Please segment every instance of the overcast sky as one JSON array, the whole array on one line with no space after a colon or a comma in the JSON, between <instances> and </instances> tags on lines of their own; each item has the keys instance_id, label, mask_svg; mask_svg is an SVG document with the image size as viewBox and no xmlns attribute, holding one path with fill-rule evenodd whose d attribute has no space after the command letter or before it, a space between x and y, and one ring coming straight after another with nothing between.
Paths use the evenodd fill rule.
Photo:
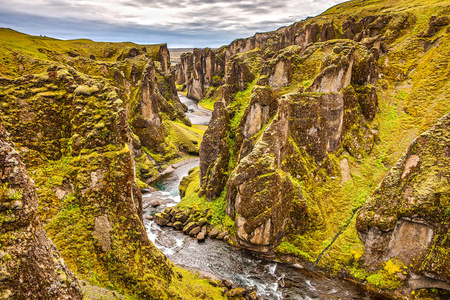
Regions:
<instances>
[{"instance_id":1,"label":"overcast sky","mask_svg":"<svg viewBox=\"0 0 450 300\"><path fill-rule=\"evenodd\" d=\"M332 6L345 1L333 0L256 0L252 1L240 0L137 0L25 0L0 0L0 27L5 27L29 34L65 39L88 38L97 41L108 41L117 42L130 41L143 44L168 43L168 47L217 47L229 43L235 39L251 36L256 32L270 31L320 13Z\"/></svg>"}]
</instances>

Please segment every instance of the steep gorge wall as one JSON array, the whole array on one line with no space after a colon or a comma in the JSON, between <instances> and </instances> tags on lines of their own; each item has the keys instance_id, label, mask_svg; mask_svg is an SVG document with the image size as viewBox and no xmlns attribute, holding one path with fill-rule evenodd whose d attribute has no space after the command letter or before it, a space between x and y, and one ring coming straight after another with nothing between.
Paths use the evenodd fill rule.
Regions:
<instances>
[{"instance_id":1,"label":"steep gorge wall","mask_svg":"<svg viewBox=\"0 0 450 300\"><path fill-rule=\"evenodd\" d=\"M374 118L377 107L376 92L372 86L377 80L377 67L374 63L375 55L356 42L336 41L307 47L302 55L303 49L295 46L279 53L277 57L266 63L258 51L231 60L222 93L232 93L222 98L228 108L228 113L222 102L216 103L214 114L200 151L201 166L200 171L201 182L206 198L210 201L219 197L226 185L227 215L236 221L236 238L242 246L256 251L269 252L280 243L287 231L300 232L307 228L308 208L301 191L299 181L308 179L308 172L311 162L303 162L306 156L316 164L329 164L328 176L335 176L336 169L328 154L347 147L355 156L365 151L369 152L373 146L374 135L365 124ZM298 91L276 96L277 82L291 83L299 68L308 68L315 73L301 75L314 79L309 86ZM231 129L226 114L240 114L231 107L235 100L225 101L240 91L248 88L251 98L243 105L241 118L235 117L237 126ZM231 142L233 155L230 161L229 146L217 147L217 142L224 143L234 135ZM259 71L251 70L250 66L259 63ZM329 60L323 64L323 57ZM255 79L254 85L248 84Z\"/></svg>"},{"instance_id":2,"label":"steep gorge wall","mask_svg":"<svg viewBox=\"0 0 450 300\"><path fill-rule=\"evenodd\" d=\"M448 240L450 223L450 173L448 168L450 156L450 116L446 115L428 131L422 134L411 144L406 152L389 172L380 185L358 214L356 226L361 237L365 244L364 262L367 267L377 270L388 261L396 261L410 271L401 278L407 282L406 289L411 290L423 288L438 288L450 290L450 279L448 271L450 267L450 245Z\"/></svg>"},{"instance_id":3,"label":"steep gorge wall","mask_svg":"<svg viewBox=\"0 0 450 300\"><path fill-rule=\"evenodd\" d=\"M0 258L1 262L0 279L0 297L6 299L84 299L77 279L67 266L53 243L47 238L38 216L38 201L33 181L29 177L19 154L14 148L14 144L8 139L9 135L3 127L0 118L0 222L1 226L0 235Z\"/></svg>"},{"instance_id":4,"label":"steep gorge wall","mask_svg":"<svg viewBox=\"0 0 450 300\"><path fill-rule=\"evenodd\" d=\"M73 69L62 66L49 67L47 73L3 81L2 114L5 125L31 169L36 182L40 205L39 212L47 232L61 252L70 268L83 278L90 280L94 277L99 284L105 285L110 282L118 287L140 290L142 294L164 296L171 279L172 269L166 259L149 241L142 223L142 198L136 182L133 141L124 102L115 89L103 81L91 78ZM135 268L154 278L160 278L166 285L156 284L133 272ZM145 125L150 126L152 134L158 134L158 126L150 118ZM133 260L137 252L142 258L138 261Z\"/></svg>"},{"instance_id":5,"label":"steep gorge wall","mask_svg":"<svg viewBox=\"0 0 450 300\"><path fill-rule=\"evenodd\" d=\"M10 54L21 59L19 74L4 73L0 80L0 115L27 167L36 185L37 198L33 197L33 216L39 215L45 231L59 250L68 267L58 263L59 276L70 269L80 278L88 281L92 284L110 288L144 299L173 299L182 294L191 297L203 293L207 297L221 299L219 290L184 271L178 269L149 241L142 219L142 199L137 177L153 179L159 171L159 166L183 155L177 143L170 138L172 122L177 122L187 127L191 124L184 114L185 107L179 101L173 78L167 73L169 53L166 46L126 47L112 54L101 47L111 48L111 44L78 45L72 56L60 54L55 42L45 61L16 50ZM80 295L74 276L68 273L59 285L55 285L55 293L72 293L75 299ZM52 280L52 263L44 264L42 276ZM81 54L86 50L95 51L97 58L105 56L101 61ZM39 39L13 33L18 41ZM15 239L7 239L8 247L19 247ZM35 236L44 239L45 234L41 227ZM12 286L17 285L19 278L13 277ZM12 59L11 71L18 61ZM73 277L73 286L71 291L68 284ZM32 225L38 227L37 220ZM196 290L189 286L196 285ZM33 263L41 261L37 258Z\"/></svg>"}]
</instances>

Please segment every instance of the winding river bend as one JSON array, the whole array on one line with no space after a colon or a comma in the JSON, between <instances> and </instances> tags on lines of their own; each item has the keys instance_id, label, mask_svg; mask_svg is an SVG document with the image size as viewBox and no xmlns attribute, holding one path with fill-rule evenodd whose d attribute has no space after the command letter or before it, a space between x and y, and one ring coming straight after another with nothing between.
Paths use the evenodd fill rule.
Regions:
<instances>
[{"instance_id":1,"label":"winding river bend","mask_svg":"<svg viewBox=\"0 0 450 300\"><path fill-rule=\"evenodd\" d=\"M311 272L294 265L290 265L262 259L242 250L237 249L222 241L207 239L202 243L198 243L196 239L186 235L169 227L160 227L152 221L145 220L146 230L151 241L173 262L183 268L200 272L221 279L227 279L235 284L254 288L263 299L383 299L382 297L369 294L359 286L343 280L329 278L319 273ZM199 158L193 158L172 166L155 184L157 191L143 195L144 203L149 203L149 199L158 199L163 205L159 206L157 211L161 211L166 206L173 206L180 201L178 187L182 177L186 176L189 170L199 165ZM198 107L196 102L180 95L180 100L187 105L189 110L186 114L193 124L207 125L212 113ZM156 213L149 205L144 207L145 215Z\"/></svg>"}]
</instances>

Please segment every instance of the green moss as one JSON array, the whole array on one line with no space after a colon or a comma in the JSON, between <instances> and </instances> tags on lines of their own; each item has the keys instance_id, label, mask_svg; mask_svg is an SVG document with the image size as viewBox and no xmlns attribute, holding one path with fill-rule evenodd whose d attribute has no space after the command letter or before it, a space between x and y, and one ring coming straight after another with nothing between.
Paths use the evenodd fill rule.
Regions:
<instances>
[{"instance_id":1,"label":"green moss","mask_svg":"<svg viewBox=\"0 0 450 300\"><path fill-rule=\"evenodd\" d=\"M8 202L16 200L21 200L23 195L23 189L12 189L8 188L8 184L6 183L0 186L0 202Z\"/></svg>"},{"instance_id":2,"label":"green moss","mask_svg":"<svg viewBox=\"0 0 450 300\"><path fill-rule=\"evenodd\" d=\"M173 294L179 295L180 299L209 299L213 300L218 299L228 299L221 291L217 286L218 282L212 280L204 279L197 273L193 274L186 271L180 268L175 267L176 277L179 280L174 280L172 284L169 287Z\"/></svg>"},{"instance_id":3,"label":"green moss","mask_svg":"<svg viewBox=\"0 0 450 300\"><path fill-rule=\"evenodd\" d=\"M250 101L250 100L252 93L253 88L257 82L256 78L253 82L249 83L246 89L242 91L239 91L235 96L234 100L228 107L233 110L235 111L234 116L230 121L231 132L236 132L237 129L241 121L246 107Z\"/></svg>"},{"instance_id":4,"label":"green moss","mask_svg":"<svg viewBox=\"0 0 450 300\"><path fill-rule=\"evenodd\" d=\"M234 221L226 215L226 194L225 190L217 199L208 202L205 196L199 196L200 187L199 168L197 167L190 174L185 184L187 187L185 190L185 196L177 207L182 210L186 209L196 211L199 215L208 209L208 222L216 227L226 229L230 232L233 232L234 228Z\"/></svg>"},{"instance_id":5,"label":"green moss","mask_svg":"<svg viewBox=\"0 0 450 300\"><path fill-rule=\"evenodd\" d=\"M137 183L139 188L142 189L148 188L148 184L147 184L139 179L138 177L137 179Z\"/></svg>"},{"instance_id":6,"label":"green moss","mask_svg":"<svg viewBox=\"0 0 450 300\"><path fill-rule=\"evenodd\" d=\"M214 104L215 102L212 97L210 98L203 98L199 103L200 106L208 110L213 111L214 109Z\"/></svg>"},{"instance_id":7,"label":"green moss","mask_svg":"<svg viewBox=\"0 0 450 300\"><path fill-rule=\"evenodd\" d=\"M301 242L296 241L295 245L289 242L285 241L282 241L276 248L276 252L277 254L288 255L294 256L302 259L306 261L313 261L313 258L307 253L301 250L302 248L297 246L303 243ZM303 238L300 236L296 237L299 238Z\"/></svg>"},{"instance_id":8,"label":"green moss","mask_svg":"<svg viewBox=\"0 0 450 300\"><path fill-rule=\"evenodd\" d=\"M0 68L0 72L3 76L11 78L26 74L40 73L46 70L49 64L53 62L60 62L75 61L82 59L86 60L86 64L94 64L98 62L90 60L89 57L93 54L98 61L116 62L122 53L132 48L140 48L140 52L145 54L151 59L156 60L161 45L138 45L131 43L108 43L94 42L90 40L70 40L64 41L51 38L32 36L20 33L10 29L1 28L0 31L0 48L3 54L1 59ZM74 58L69 56L78 54L78 57ZM142 51L145 46L147 52Z\"/></svg>"},{"instance_id":9,"label":"green moss","mask_svg":"<svg viewBox=\"0 0 450 300\"><path fill-rule=\"evenodd\" d=\"M374 288L374 287L382 289L393 290L400 288L404 283L398 278L397 273L402 273L407 269L400 261L391 259L384 264L384 268L377 273L370 275L366 278L369 288Z\"/></svg>"}]
</instances>

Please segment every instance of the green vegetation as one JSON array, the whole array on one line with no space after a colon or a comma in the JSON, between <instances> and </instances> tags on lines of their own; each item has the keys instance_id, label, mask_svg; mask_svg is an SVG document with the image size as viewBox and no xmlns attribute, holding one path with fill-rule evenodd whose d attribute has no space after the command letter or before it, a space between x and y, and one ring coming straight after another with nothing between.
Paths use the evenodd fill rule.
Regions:
<instances>
[{"instance_id":1,"label":"green vegetation","mask_svg":"<svg viewBox=\"0 0 450 300\"><path fill-rule=\"evenodd\" d=\"M171 127L168 136L168 143L174 145L171 147L177 148L181 151L191 154L198 154L201 141L204 133L206 129L206 126L199 125L187 126L180 122L175 122L169 121Z\"/></svg>"},{"instance_id":2,"label":"green vegetation","mask_svg":"<svg viewBox=\"0 0 450 300\"><path fill-rule=\"evenodd\" d=\"M114 62L124 57L129 49L137 49L141 54L145 53L150 59L157 60L160 45L137 45L133 43L106 43L95 42L86 39L70 40L61 40L45 37L31 36L14 31L14 30L1 28L0 31L0 47L2 54L0 62L0 74L7 77L12 78L25 74L34 74L44 72L51 61L57 61L63 63L67 63L75 61L80 57L90 58L92 56L99 60L103 61Z\"/></svg>"},{"instance_id":3,"label":"green vegetation","mask_svg":"<svg viewBox=\"0 0 450 300\"><path fill-rule=\"evenodd\" d=\"M392 259L385 263L383 269L378 272L367 277L367 282L370 288L374 287L383 289L392 290L398 289L403 283L396 274L401 273L407 274L407 267L403 265L401 261L396 260Z\"/></svg>"},{"instance_id":4,"label":"green vegetation","mask_svg":"<svg viewBox=\"0 0 450 300\"><path fill-rule=\"evenodd\" d=\"M448 14L449 6L446 1L373 1L351 1L336 6L319 16L308 20L303 23L329 24L332 19L335 30L341 39L345 33L342 25L352 17L358 22L362 17L379 16L388 25L375 33L383 38L379 48L375 41L374 47L379 49L377 83L377 110L374 119L362 115L367 113L366 100L373 85L361 86L355 83L345 89L346 101L350 101L348 95L354 93L358 102L357 106L344 112L353 122L343 138L341 147L326 156L320 163L306 151L310 142L299 141L294 138L289 141L295 148L283 162L281 168L288 171L290 180L300 186L308 209L307 227L302 230L289 232L275 250L277 254L294 256L315 263L320 267L336 274L346 274L362 281L366 280L375 289L397 289L404 283L395 275L406 270L402 267L400 272L397 262L389 261L374 275L365 270L361 259L364 253L364 244L360 239L356 230L356 217L390 169L419 134L429 129L444 115L450 111L450 86L445 79L449 77L448 59L450 46ZM268 82L272 70L281 60L289 62L291 75L289 84L273 91L279 102L284 96L296 110L309 105L322 95L309 95L306 89L311 90L316 82L317 75L325 68L340 65L346 49L352 48L363 69L367 67L370 54L359 43L348 40L332 40L325 42L311 44L304 49L298 46L290 46L277 52L271 51L269 41L260 55L263 61L253 65L250 60L244 61L242 57L254 55L259 49L237 55L231 59L234 64L242 63L240 76L245 77L248 69L256 77L247 77L243 88L236 94L230 95L227 109L231 116L229 137L231 158L227 175L237 168L236 162L242 145L240 129L245 110L248 109L253 87L258 82ZM422 272L432 265L448 266L443 262L448 258L448 232L438 231L435 235L430 255L421 266L414 266ZM450 214L446 196L446 189L432 177L425 183L442 192L439 196L442 201L439 212L429 203L423 204L421 212L429 208L429 213L439 216L436 224L444 224ZM276 120L272 116L246 146L251 149L259 142ZM184 207L208 207L208 203L194 193L183 199ZM443 18L432 37L425 36L433 15ZM371 47L376 38L366 36L361 42ZM231 77L226 79L224 89L230 84L236 84ZM411 215L403 209L392 215ZM214 103L209 94L203 103ZM225 205L225 189L219 199ZM421 187L417 191L424 195L427 187ZM262 64L265 68L266 75L260 75Z\"/></svg>"},{"instance_id":5,"label":"green vegetation","mask_svg":"<svg viewBox=\"0 0 450 300\"><path fill-rule=\"evenodd\" d=\"M202 99L199 103L200 106L208 110L213 111L214 109L214 105L215 101L211 98Z\"/></svg>"},{"instance_id":6,"label":"green vegetation","mask_svg":"<svg viewBox=\"0 0 450 300\"><path fill-rule=\"evenodd\" d=\"M411 185L423 201L412 207L393 207L390 201L377 210L387 213L377 224L384 230L392 230L400 216L429 215L436 226L432 245L422 260L406 266L396 259L389 260L372 274L363 267L364 244L356 232L357 214L380 199L368 200L386 175L415 139L450 111L449 59L450 55L450 28L448 22L436 27L432 36L426 36L432 15L448 16L449 5L446 1L430 0L401 1L357 0L343 3L304 23L321 25L332 21L338 39L314 43L306 47L290 46L275 52L270 47L280 43L275 40L268 41L263 50L257 48L231 57L227 77L216 75L201 105L211 110L219 99L225 101L230 119L230 130L222 138L228 142L230 159L227 167L219 170L226 178L235 176L244 156L253 153L254 164L240 171L245 172L256 165L264 174L253 172L245 182L260 183L251 199L259 209L247 224L253 226L273 212L272 207L260 209L270 183L289 183L295 191L289 207L290 218L283 240L275 249L276 254L294 256L337 274L344 274L366 282L370 289L394 290L403 286L402 274L413 270L419 274L426 273L448 277L449 235L447 225L450 212L447 181L438 176L447 167L434 165L435 160L425 157L421 162L431 172L417 175ZM143 187L158 175L158 169L192 154L198 154L205 126L189 126L176 99L170 75L163 73L161 62L157 61L162 46L146 46L127 43L96 43L87 40L61 41L43 37L31 37L6 29L0 29L0 73L2 77L0 112L6 128L10 131L30 168L30 175L35 180L40 203L39 214L46 230L73 271L91 284L107 287L141 298L166 298L182 294L193 298L210 297L220 300L221 294L206 281L172 266L145 238L132 193L138 186ZM236 235L235 222L226 215L227 187L216 200L208 202L200 189L199 169L192 171L181 187L185 195L178 208L192 211L195 217L206 217L212 225ZM272 90L278 111L262 100L258 103L270 112L251 137L244 141L244 119L257 89L267 85L281 61L286 67L278 73L283 82L286 73L290 82ZM348 64L355 67L350 86L342 88L343 103L337 103L336 93L311 92L323 81L325 86L335 84L325 76ZM358 19L376 15L387 26L369 28L361 43L345 39L343 24L351 17ZM327 117L339 109L325 107L326 100L343 107L342 125L337 126L345 131L336 150L328 150L329 145L319 144L339 130L333 127L322 137L318 129L326 128ZM359 79L372 61L375 66L373 75L377 77L377 109L366 102L375 82L363 86ZM93 235L98 218L105 216L111 224L109 249L102 239ZM23 191L1 185L0 192L2 202L21 200ZM432 145L425 149L427 153L444 153L441 145ZM151 79L153 91L138 83L145 76ZM16 84L6 78L16 78L25 74L36 74ZM292 128L283 141L282 132L283 121ZM438 195L432 201L426 198L431 187ZM317 122L314 128L293 123L298 122ZM372 210L366 223L373 226L375 217ZM255 124L264 112L255 113ZM383 38L370 37L371 30ZM307 118L314 111L314 121Z\"/></svg>"},{"instance_id":7,"label":"green vegetation","mask_svg":"<svg viewBox=\"0 0 450 300\"><path fill-rule=\"evenodd\" d=\"M198 166L197 168L193 169L186 180L184 190L185 188L185 196L177 207L183 210L188 209L197 213L200 217L202 212L208 210L207 218L209 223L219 229L222 228L231 232L233 231L234 223L225 213L226 204L225 195L225 190L220 197L210 202L206 201L206 196L199 196L200 187L199 168Z\"/></svg>"},{"instance_id":8,"label":"green vegetation","mask_svg":"<svg viewBox=\"0 0 450 300\"><path fill-rule=\"evenodd\" d=\"M23 189L12 189L8 188L8 184L6 183L0 186L0 201L1 203L8 202L16 200L21 200L22 198L23 193Z\"/></svg>"},{"instance_id":9,"label":"green vegetation","mask_svg":"<svg viewBox=\"0 0 450 300\"><path fill-rule=\"evenodd\" d=\"M205 126L189 126L170 80L170 75L163 72L161 63L157 61L161 49L160 45L137 45L129 43L97 43L85 40L61 41L43 37L33 37L0 28L1 51L0 73L3 78L0 90L1 101L0 112L2 121L22 155L36 186L39 202L39 216L48 235L55 244L70 269L80 278L91 284L116 291L128 299L195 299L202 297L209 299L222 299L221 291L208 281L176 268L147 238L140 217L138 187L147 187L145 180L157 176L158 169L183 158L189 153L197 154ZM2 202L7 200L17 206L23 191L1 186L0 195ZM142 80L145 76L147 85L153 85L148 91ZM15 78L31 73L14 81L5 78Z\"/></svg>"}]
</instances>

